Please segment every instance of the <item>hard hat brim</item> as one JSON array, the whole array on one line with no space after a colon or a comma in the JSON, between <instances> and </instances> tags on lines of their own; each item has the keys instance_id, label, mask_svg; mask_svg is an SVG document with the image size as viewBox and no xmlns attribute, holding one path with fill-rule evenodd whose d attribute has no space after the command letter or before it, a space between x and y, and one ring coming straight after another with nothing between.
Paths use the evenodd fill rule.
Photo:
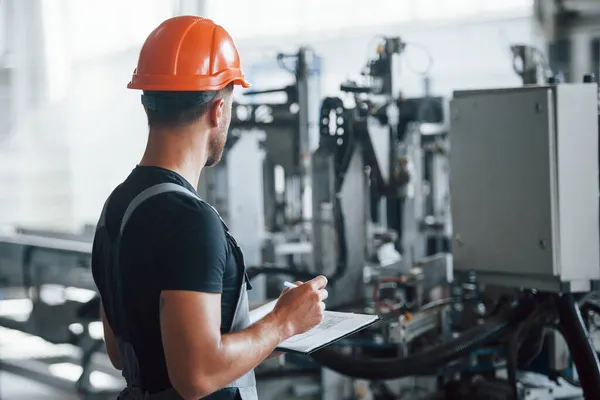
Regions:
<instances>
[{"instance_id":1,"label":"hard hat brim","mask_svg":"<svg viewBox=\"0 0 600 400\"><path fill-rule=\"evenodd\" d=\"M250 83L246 81L241 71L237 70L227 70L215 76L181 76L179 77L171 75L147 75L134 73L132 80L128 83L127 88L132 89L159 91L216 91L221 90L231 83L247 88L251 87Z\"/></svg>"}]
</instances>

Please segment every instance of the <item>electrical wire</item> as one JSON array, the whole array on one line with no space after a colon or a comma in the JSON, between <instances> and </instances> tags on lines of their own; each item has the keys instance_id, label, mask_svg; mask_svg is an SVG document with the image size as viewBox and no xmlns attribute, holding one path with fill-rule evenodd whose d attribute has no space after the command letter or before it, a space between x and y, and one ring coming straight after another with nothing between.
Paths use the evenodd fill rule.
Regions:
<instances>
[{"instance_id":1,"label":"electrical wire","mask_svg":"<svg viewBox=\"0 0 600 400\"><path fill-rule=\"evenodd\" d=\"M347 269L347 246L345 232L345 225L341 203L341 200L336 196L334 207L334 219L337 225L336 230L339 236L338 243L339 245L338 260L335 271L332 275L325 275L330 285L334 285L345 273ZM251 266L247 267L247 273L250 280L261 274L276 275L288 275L302 281L307 281L314 278L314 273L280 266L261 265L263 266Z\"/></svg>"},{"instance_id":2,"label":"electrical wire","mask_svg":"<svg viewBox=\"0 0 600 400\"><path fill-rule=\"evenodd\" d=\"M536 305L521 324L517 326L510 338L507 349L507 361L506 359L508 379L514 398L518 398L518 391L516 374L517 370L518 358L519 351L523 343L522 338L535 326L543 325L551 315L547 309L548 305L545 301Z\"/></svg>"},{"instance_id":3,"label":"electrical wire","mask_svg":"<svg viewBox=\"0 0 600 400\"><path fill-rule=\"evenodd\" d=\"M338 247L338 255L335 269L331 275L325 275L331 285L340 280L346 273L348 260L348 249L347 245L345 221L342 203L340 195L344 175L340 170L336 170L335 182L334 186L335 194L333 201L333 216ZM288 275L303 281L309 280L314 277L314 273L279 266L261 265L246 268L250 280L260 274ZM321 120L326 115L328 119L331 113L334 109L343 108L343 102L338 98L328 98L323 101L321 108ZM345 153L342 156L342 163L348 163L351 158L354 138L352 130L344 122L343 127L347 128L344 137L347 142L344 148ZM343 111L341 115L336 115L336 122L338 117L343 117ZM341 169L346 168L343 164Z\"/></svg>"}]
</instances>

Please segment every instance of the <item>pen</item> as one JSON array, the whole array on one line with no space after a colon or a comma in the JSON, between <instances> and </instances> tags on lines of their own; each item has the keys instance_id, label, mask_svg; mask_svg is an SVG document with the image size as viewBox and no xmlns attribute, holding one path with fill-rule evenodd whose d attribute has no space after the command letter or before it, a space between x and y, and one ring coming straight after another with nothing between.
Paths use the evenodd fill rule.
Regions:
<instances>
[{"instance_id":1,"label":"pen","mask_svg":"<svg viewBox=\"0 0 600 400\"><path fill-rule=\"evenodd\" d=\"M285 287L293 289L293 288L297 288L297 285L294 284L287 281L285 281L284 284Z\"/></svg>"}]
</instances>

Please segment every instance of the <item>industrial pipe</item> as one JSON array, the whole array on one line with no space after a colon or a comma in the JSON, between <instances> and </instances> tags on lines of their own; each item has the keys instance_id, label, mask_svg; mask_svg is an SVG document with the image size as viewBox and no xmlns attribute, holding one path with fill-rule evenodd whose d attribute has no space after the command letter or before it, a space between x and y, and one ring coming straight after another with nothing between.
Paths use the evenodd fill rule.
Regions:
<instances>
[{"instance_id":1,"label":"industrial pipe","mask_svg":"<svg viewBox=\"0 0 600 400\"><path fill-rule=\"evenodd\" d=\"M359 358L343 354L331 349L323 349L311 354L312 358L320 365L343 375L360 379L381 380L396 379L408 376L433 374L440 366L450 361L464 356L470 353L473 349L501 336L507 332L511 325L507 318L491 318L483 324L475 327L463 333L460 337L441 344L429 350L406 357L390 359Z\"/></svg>"},{"instance_id":2,"label":"industrial pipe","mask_svg":"<svg viewBox=\"0 0 600 400\"><path fill-rule=\"evenodd\" d=\"M565 340L570 350L571 356L579 374L579 378L584 395L586 400L592 400L600 399L600 361L593 345L591 342L577 303L571 294L564 294L558 296L557 303L557 308L561 325Z\"/></svg>"}]
</instances>

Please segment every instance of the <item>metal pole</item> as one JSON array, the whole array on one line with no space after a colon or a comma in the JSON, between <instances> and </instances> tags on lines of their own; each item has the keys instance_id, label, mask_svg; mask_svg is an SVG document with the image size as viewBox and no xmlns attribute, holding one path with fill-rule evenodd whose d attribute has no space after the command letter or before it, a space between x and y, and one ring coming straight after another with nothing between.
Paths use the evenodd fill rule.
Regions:
<instances>
[{"instance_id":1,"label":"metal pole","mask_svg":"<svg viewBox=\"0 0 600 400\"><path fill-rule=\"evenodd\" d=\"M306 190L310 187L311 167L310 137L309 120L309 110L310 106L308 80L310 71L309 70L307 48L300 48L298 54L297 63L296 78L299 112L298 110L299 155L301 184L300 191L301 196L300 201L300 212L299 216L302 221L305 217L306 205Z\"/></svg>"}]
</instances>

